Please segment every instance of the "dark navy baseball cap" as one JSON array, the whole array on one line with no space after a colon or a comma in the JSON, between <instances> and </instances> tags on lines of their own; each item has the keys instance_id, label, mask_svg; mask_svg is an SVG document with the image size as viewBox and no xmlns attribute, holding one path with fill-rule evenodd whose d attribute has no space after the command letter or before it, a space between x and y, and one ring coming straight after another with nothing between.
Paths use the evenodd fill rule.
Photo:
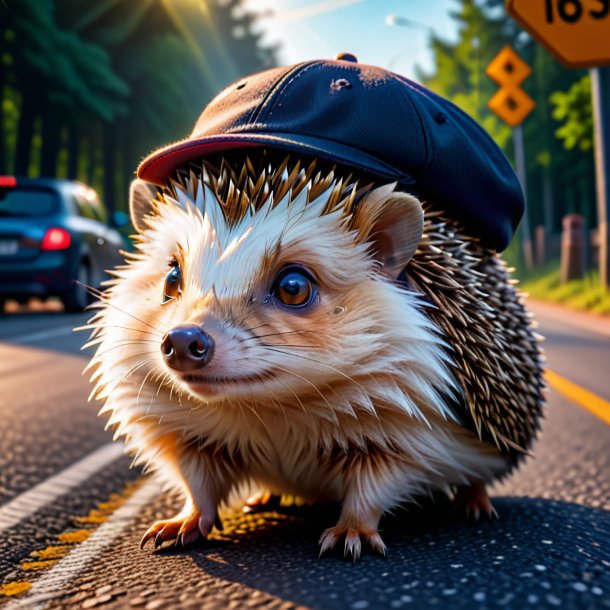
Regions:
<instances>
[{"instance_id":1,"label":"dark navy baseball cap","mask_svg":"<svg viewBox=\"0 0 610 610\"><path fill-rule=\"evenodd\" d=\"M499 147L474 120L452 103L411 80L378 67L358 63L354 55L342 54L335 60L316 60L257 73L236 82L219 94L203 111L190 137L154 152L140 163L137 174L141 179L163 186L175 170L199 158L225 151L253 147L267 147L324 159L356 169L389 182L397 181L399 190L410 192L444 210L487 246L500 251L508 245L524 211L524 196L516 174Z\"/></svg>"}]
</instances>

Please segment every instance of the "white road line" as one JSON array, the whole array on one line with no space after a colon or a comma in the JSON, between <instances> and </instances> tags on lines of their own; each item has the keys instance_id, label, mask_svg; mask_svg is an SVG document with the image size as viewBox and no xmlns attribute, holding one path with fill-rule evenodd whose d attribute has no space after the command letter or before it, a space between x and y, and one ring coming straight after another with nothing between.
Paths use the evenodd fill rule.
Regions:
<instances>
[{"instance_id":1,"label":"white road line","mask_svg":"<svg viewBox=\"0 0 610 610\"><path fill-rule=\"evenodd\" d=\"M29 343L65 335L71 334L73 330L73 325L68 326L64 326L25 335L18 335L13 337L3 338L0 341L9 343L20 344Z\"/></svg>"},{"instance_id":2,"label":"white road line","mask_svg":"<svg viewBox=\"0 0 610 610\"><path fill-rule=\"evenodd\" d=\"M16 525L21 521L35 513L39 509L52 502L86 480L104 467L117 459L122 455L123 449L122 445L118 443L108 443L69 467L32 488L0 507L0 533Z\"/></svg>"},{"instance_id":3,"label":"white road line","mask_svg":"<svg viewBox=\"0 0 610 610\"><path fill-rule=\"evenodd\" d=\"M161 493L161 486L157 481L150 480L137 490L125 504L114 512L110 518L96 530L83 542L77 545L74 549L34 583L27 595L6 605L3 610L15 610L19 608L24 608L40 610L49 602L60 594L67 584L76 578L87 566L91 562L122 533L137 516L142 509Z\"/></svg>"}]
</instances>

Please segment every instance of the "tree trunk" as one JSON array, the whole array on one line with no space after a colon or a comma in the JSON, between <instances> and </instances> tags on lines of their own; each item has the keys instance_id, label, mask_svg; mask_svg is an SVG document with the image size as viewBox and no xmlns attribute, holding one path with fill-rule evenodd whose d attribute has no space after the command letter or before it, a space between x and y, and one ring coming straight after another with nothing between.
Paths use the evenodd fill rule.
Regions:
<instances>
[{"instance_id":1,"label":"tree trunk","mask_svg":"<svg viewBox=\"0 0 610 610\"><path fill-rule=\"evenodd\" d=\"M26 90L23 95L18 125L15 159L15 174L24 176L28 175L31 156L31 149L35 118L37 109L35 99L31 92Z\"/></svg>"},{"instance_id":2,"label":"tree trunk","mask_svg":"<svg viewBox=\"0 0 610 610\"><path fill-rule=\"evenodd\" d=\"M40 173L40 177L44 177L55 178L57 173L57 165L59 152L61 141L61 125L56 113L46 111L42 116L42 143Z\"/></svg>"},{"instance_id":3,"label":"tree trunk","mask_svg":"<svg viewBox=\"0 0 610 610\"><path fill-rule=\"evenodd\" d=\"M543 202L543 217L546 234L550 236L553 232L554 227L553 204L554 199L553 188L553 183L550 168L546 167L543 170L542 196Z\"/></svg>"},{"instance_id":4,"label":"tree trunk","mask_svg":"<svg viewBox=\"0 0 610 610\"><path fill-rule=\"evenodd\" d=\"M123 177L126 190L127 192L132 182L136 177L135 170L135 166L126 159L125 159L123 163Z\"/></svg>"},{"instance_id":5,"label":"tree trunk","mask_svg":"<svg viewBox=\"0 0 610 610\"><path fill-rule=\"evenodd\" d=\"M132 125L127 125L124 132L125 136L123 140L123 146L122 165L123 177L126 191L128 191L132 181L136 178L136 172L139 155L135 150L134 143L139 142L137 134L132 123Z\"/></svg>"},{"instance_id":6,"label":"tree trunk","mask_svg":"<svg viewBox=\"0 0 610 610\"><path fill-rule=\"evenodd\" d=\"M87 147L86 180L87 184L93 187L95 178L96 170L98 135L98 129L94 126L89 129L87 137Z\"/></svg>"},{"instance_id":7,"label":"tree trunk","mask_svg":"<svg viewBox=\"0 0 610 610\"><path fill-rule=\"evenodd\" d=\"M80 147L80 129L74 124L68 125L68 161L67 176L69 180L76 180L78 177L78 166Z\"/></svg>"},{"instance_id":8,"label":"tree trunk","mask_svg":"<svg viewBox=\"0 0 610 610\"><path fill-rule=\"evenodd\" d=\"M116 130L116 125L106 126L103 132L103 192L104 202L111 215L116 209L116 190L115 186L116 156L117 143Z\"/></svg>"}]
</instances>

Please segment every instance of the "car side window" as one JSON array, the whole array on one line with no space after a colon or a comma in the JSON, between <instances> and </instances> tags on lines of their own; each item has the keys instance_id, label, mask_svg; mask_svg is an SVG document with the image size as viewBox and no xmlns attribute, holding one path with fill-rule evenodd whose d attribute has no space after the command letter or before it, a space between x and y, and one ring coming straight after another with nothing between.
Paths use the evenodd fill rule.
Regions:
<instances>
[{"instance_id":1,"label":"car side window","mask_svg":"<svg viewBox=\"0 0 610 610\"><path fill-rule=\"evenodd\" d=\"M94 210L87 199L80 195L75 195L74 198L78 212L79 216L92 220L97 220Z\"/></svg>"},{"instance_id":2,"label":"car side window","mask_svg":"<svg viewBox=\"0 0 610 610\"><path fill-rule=\"evenodd\" d=\"M104 224L108 224L108 213L104 206L97 196L90 199L90 204L96 219Z\"/></svg>"}]
</instances>

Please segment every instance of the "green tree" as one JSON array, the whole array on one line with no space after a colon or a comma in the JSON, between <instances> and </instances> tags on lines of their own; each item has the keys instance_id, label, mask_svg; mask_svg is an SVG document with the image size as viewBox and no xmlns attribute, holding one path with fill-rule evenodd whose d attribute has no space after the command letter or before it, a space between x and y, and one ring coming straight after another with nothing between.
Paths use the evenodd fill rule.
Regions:
<instances>
[{"instance_id":1,"label":"green tree","mask_svg":"<svg viewBox=\"0 0 610 610\"><path fill-rule=\"evenodd\" d=\"M4 100L10 100L0 126L1 142L16 141L12 150L4 146L0 154L0 167L5 160L18 173L58 175L85 180L101 191L110 209L124 206L127 186L140 159L152 149L187 135L205 103L224 86L241 75L270 66L275 60L274 49L263 48L253 26L256 16L243 11L242 0L137 0L103 0L93 3L88 0L4 0L0 5L3 70L0 77Z\"/></svg>"},{"instance_id":2,"label":"green tree","mask_svg":"<svg viewBox=\"0 0 610 610\"><path fill-rule=\"evenodd\" d=\"M485 69L495 55L509 40L504 31L504 19L489 17L482 5L474 0L460 0L459 5L451 14L458 26L458 40L454 43L449 43L434 35L431 42L436 64L434 74L429 74L419 71L418 77L424 84L445 97L449 98L479 122L503 148L508 148L511 135L510 129L487 108L487 101L497 92L497 85L486 76Z\"/></svg>"},{"instance_id":3,"label":"green tree","mask_svg":"<svg viewBox=\"0 0 610 610\"><path fill-rule=\"evenodd\" d=\"M113 72L109 56L104 50L81 39L72 32L63 30L56 23L53 13L54 5L51 0L21 0L12 3L6 9L6 18L2 20L3 53L11 57L9 74L5 83L19 91L21 101L14 169L16 173L24 174L29 172L32 137L36 120L40 121L43 134L43 175L54 175L60 143L59 134L62 117L77 112L111 120L126 110L125 100L129 92L127 85Z\"/></svg>"},{"instance_id":4,"label":"green tree","mask_svg":"<svg viewBox=\"0 0 610 610\"><path fill-rule=\"evenodd\" d=\"M564 147L568 150L576 148L584 152L592 151L594 143L593 137L593 113L591 91L591 77L587 74L577 81L566 91L556 91L550 97L550 101L553 107L552 117L562 125L554 133L563 143Z\"/></svg>"},{"instance_id":5,"label":"green tree","mask_svg":"<svg viewBox=\"0 0 610 610\"><path fill-rule=\"evenodd\" d=\"M592 155L577 146L569 150L565 148L552 115L556 99L554 92L572 92L571 110L578 102L571 88L587 74L581 70L570 70L563 67L542 47L530 37L505 13L503 0L456 0L457 6L453 14L458 24L458 40L450 43L435 37L432 41L432 48L435 58L435 71L431 74L421 74L424 83L456 103L483 125L509 157L513 157L512 130L495 117L486 106L499 87L485 75L485 68L505 44L510 44L532 68L532 74L521 86L536 102L536 107L523 124L526 155L528 198L531 229L540 224L545 226L548 233L558 233L561 228L561 219L565 213L575 211L585 214L591 227L596 221ZM581 107L580 120L590 116L587 107ZM577 92L583 96L586 88L584 82ZM586 133L586 121L583 138Z\"/></svg>"}]
</instances>

